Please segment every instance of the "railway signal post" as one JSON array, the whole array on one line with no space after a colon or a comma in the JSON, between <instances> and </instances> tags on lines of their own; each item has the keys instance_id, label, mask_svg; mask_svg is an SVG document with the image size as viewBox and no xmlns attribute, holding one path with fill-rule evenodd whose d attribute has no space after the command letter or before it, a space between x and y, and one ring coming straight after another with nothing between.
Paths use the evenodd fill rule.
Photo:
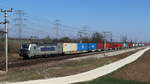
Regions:
<instances>
[{"instance_id":1,"label":"railway signal post","mask_svg":"<svg viewBox=\"0 0 150 84\"><path fill-rule=\"evenodd\" d=\"M4 30L5 36L5 51L6 63L6 67L5 65L6 69L6 72L8 72L8 23L9 23L7 19L8 15L8 12L12 12L13 9L12 8L8 10L5 10L1 9L0 12L4 13L4 22L1 22L0 24L4 24L5 26L5 32Z\"/></svg>"}]
</instances>

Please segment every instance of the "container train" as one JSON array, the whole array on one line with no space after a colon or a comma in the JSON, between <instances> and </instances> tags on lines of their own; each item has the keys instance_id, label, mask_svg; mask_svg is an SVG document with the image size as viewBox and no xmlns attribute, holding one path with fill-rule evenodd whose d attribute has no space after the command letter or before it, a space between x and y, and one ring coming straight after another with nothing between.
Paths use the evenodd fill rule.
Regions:
<instances>
[{"instance_id":1,"label":"container train","mask_svg":"<svg viewBox=\"0 0 150 84\"><path fill-rule=\"evenodd\" d=\"M109 42L105 44L103 43L65 43L49 44L41 44L43 45L35 44L29 44L31 43L22 44L19 55L25 58L29 58L28 59L40 56L45 57L51 56L54 55L71 54L80 53L92 51L99 51L110 50L114 50L119 49L126 48L141 47L146 45L143 43L113 43Z\"/></svg>"}]
</instances>

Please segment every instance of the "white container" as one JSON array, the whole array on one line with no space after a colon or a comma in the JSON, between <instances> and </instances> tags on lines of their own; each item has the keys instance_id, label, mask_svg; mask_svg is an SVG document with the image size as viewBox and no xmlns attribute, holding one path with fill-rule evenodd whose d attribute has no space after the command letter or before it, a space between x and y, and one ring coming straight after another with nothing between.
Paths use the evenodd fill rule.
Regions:
<instances>
[{"instance_id":1,"label":"white container","mask_svg":"<svg viewBox=\"0 0 150 84\"><path fill-rule=\"evenodd\" d=\"M140 44L136 43L136 47L140 46L138 45Z\"/></svg>"},{"instance_id":2,"label":"white container","mask_svg":"<svg viewBox=\"0 0 150 84\"><path fill-rule=\"evenodd\" d=\"M63 52L66 54L76 53L77 51L77 43L63 43Z\"/></svg>"},{"instance_id":3,"label":"white container","mask_svg":"<svg viewBox=\"0 0 150 84\"><path fill-rule=\"evenodd\" d=\"M137 44L133 43L133 47L136 47L136 45Z\"/></svg>"},{"instance_id":4,"label":"white container","mask_svg":"<svg viewBox=\"0 0 150 84\"><path fill-rule=\"evenodd\" d=\"M143 43L142 46L145 46Z\"/></svg>"}]
</instances>

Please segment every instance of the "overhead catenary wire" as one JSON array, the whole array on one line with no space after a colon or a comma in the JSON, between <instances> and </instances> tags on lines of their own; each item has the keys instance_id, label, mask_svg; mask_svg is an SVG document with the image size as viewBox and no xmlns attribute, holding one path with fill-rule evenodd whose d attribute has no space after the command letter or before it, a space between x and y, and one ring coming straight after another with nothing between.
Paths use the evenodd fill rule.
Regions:
<instances>
[{"instance_id":1,"label":"overhead catenary wire","mask_svg":"<svg viewBox=\"0 0 150 84\"><path fill-rule=\"evenodd\" d=\"M46 32L45 29L49 29L50 30L50 28L48 28L49 27L49 25L48 26L45 26L46 25L40 24L34 20L30 18L28 19L28 21L27 21L28 23L27 24L32 24L32 26L33 28L32 29L34 29L34 31L43 31L44 32L45 31L46 34ZM64 31L64 30L69 32L77 32L77 31L73 31L68 29L61 29L61 31ZM26 29L29 29L28 27ZM34 28L36 28L35 30ZM31 26L31 25L28 25ZM31 20L32 20L32 21ZM31 27L30 27L31 28ZM40 28L41 27L41 28ZM43 30L44 30L44 31ZM62 35L63 35L63 34Z\"/></svg>"},{"instance_id":2,"label":"overhead catenary wire","mask_svg":"<svg viewBox=\"0 0 150 84\"><path fill-rule=\"evenodd\" d=\"M27 13L25 16L25 18L29 19L26 21L26 25L27 24L26 26L28 27L26 27L24 31L27 30L31 30L37 32L45 33L45 34L45 38L48 34L50 37L56 37L56 36L53 31L55 31L53 27L54 27L55 23L54 21L51 21L47 18L39 17L38 15L38 17ZM61 28L59 30L60 35L59 36L63 37L67 36L69 37L71 35L75 37L75 36L77 37L78 32L83 29L80 27L74 27L66 25L62 23L61 24ZM87 36L92 35L93 32L101 32L98 30L99 31L93 30L89 30L89 27L88 30L85 32L89 35ZM113 35L114 40L115 40L115 36ZM65 36L63 32L65 31ZM72 32L74 33L69 33ZM43 35L44 35L44 34L41 34Z\"/></svg>"}]
</instances>

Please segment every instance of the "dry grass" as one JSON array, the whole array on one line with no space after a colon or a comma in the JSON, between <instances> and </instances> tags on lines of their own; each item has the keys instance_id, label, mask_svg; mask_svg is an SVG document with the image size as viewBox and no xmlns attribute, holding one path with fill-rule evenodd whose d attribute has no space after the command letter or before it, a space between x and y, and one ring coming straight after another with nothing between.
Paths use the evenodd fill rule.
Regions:
<instances>
[{"instance_id":1,"label":"dry grass","mask_svg":"<svg viewBox=\"0 0 150 84\"><path fill-rule=\"evenodd\" d=\"M132 80L146 82L150 82L150 51L147 51L141 58L125 67L121 69L113 74L113 77L126 80Z\"/></svg>"},{"instance_id":2,"label":"dry grass","mask_svg":"<svg viewBox=\"0 0 150 84\"><path fill-rule=\"evenodd\" d=\"M128 56L138 51L132 51L127 53L126 53L111 57L100 58L98 59L96 58L80 60L69 61L65 61L59 62L57 63L57 61L53 63L56 63L55 65L50 67L49 68L49 63L51 62L36 65L32 66L29 66L25 68L23 68L12 70L6 74L0 74L0 81L2 82L7 81L11 82L22 81L31 80L47 78L55 77L66 76L75 74L88 71L104 65L107 64L111 63L118 60Z\"/></svg>"}]
</instances>

